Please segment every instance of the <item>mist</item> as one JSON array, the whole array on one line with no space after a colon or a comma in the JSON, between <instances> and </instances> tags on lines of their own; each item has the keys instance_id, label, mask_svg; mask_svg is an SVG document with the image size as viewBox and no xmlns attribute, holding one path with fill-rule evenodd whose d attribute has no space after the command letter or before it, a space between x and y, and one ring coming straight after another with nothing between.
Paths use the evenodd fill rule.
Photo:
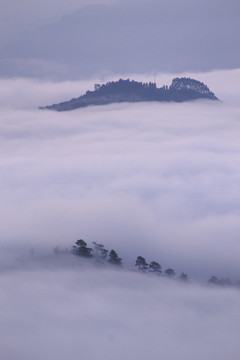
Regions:
<instances>
[{"instance_id":1,"label":"mist","mask_svg":"<svg viewBox=\"0 0 240 360\"><path fill-rule=\"evenodd\" d=\"M62 360L68 357L74 360L80 356L87 360L104 359L110 360L114 357L129 359L136 357L141 360L156 357L172 360L177 358L189 360L193 358L200 360L207 358L224 360L227 356L234 360L239 358L239 291L227 289L210 289L194 285L185 286L154 278L147 278L143 275L128 272L108 271L97 272L92 270L80 270L19 272L1 276L0 280L3 293L1 300L1 354L6 359L58 359Z\"/></svg>"},{"instance_id":2,"label":"mist","mask_svg":"<svg viewBox=\"0 0 240 360\"><path fill-rule=\"evenodd\" d=\"M1 204L0 209L0 247L1 321L2 357L7 360L23 359L50 360L82 357L87 360L121 358L125 359L162 357L166 359L226 359L237 360L239 356L239 288L218 288L207 285L207 280L213 275L235 281L239 280L239 214L240 194L239 190L240 170L239 160L240 108L239 69L187 75L206 83L221 101L197 101L186 103L129 103L95 106L62 113L39 110L38 106L60 102L82 94L100 80L54 82L24 79L0 79L1 116L0 125L1 142L0 165ZM91 246L93 241L104 244L107 249L115 249L123 261L123 268L119 270L107 266L99 268L69 253L76 240L82 238ZM134 265L138 255L144 256L148 262L155 260L165 269L171 267L179 274L184 271L191 278L188 284L138 273ZM158 85L169 84L174 75L159 73L154 75ZM146 81L151 80L153 75L122 74L118 76ZM64 254L54 255L53 249L58 245Z\"/></svg>"},{"instance_id":3,"label":"mist","mask_svg":"<svg viewBox=\"0 0 240 360\"><path fill-rule=\"evenodd\" d=\"M11 2L5 2L0 15L2 29L0 36L0 77L25 77L42 78L61 81L66 80L87 79L119 73L148 72L155 73L160 72L207 71L219 69L233 69L239 66L240 56L238 43L240 30L239 23L239 2L235 0L230 0L226 3L222 0L177 0L125 1L103 0L86 2L85 0L64 2L59 0L45 1L38 3L27 0L21 3Z\"/></svg>"},{"instance_id":4,"label":"mist","mask_svg":"<svg viewBox=\"0 0 240 360\"><path fill-rule=\"evenodd\" d=\"M195 74L196 78L210 81L209 87L221 98L221 102L199 101L179 104L159 103L117 104L89 108L62 113L38 110L37 106L78 96L94 85L89 82L70 82L54 83L26 80L2 80L1 141L2 145L1 160L1 242L3 247L39 247L52 249L58 245L70 248L80 236L88 242L100 242L109 247L116 247L128 263L133 263L136 256L142 253L150 260L154 257L165 266L169 266L201 276L208 276L214 273L235 278L239 277L239 188L239 103L236 102L239 70L233 71ZM162 84L167 83L169 75L160 74L156 76ZM219 86L219 78L224 80L224 89Z\"/></svg>"}]
</instances>

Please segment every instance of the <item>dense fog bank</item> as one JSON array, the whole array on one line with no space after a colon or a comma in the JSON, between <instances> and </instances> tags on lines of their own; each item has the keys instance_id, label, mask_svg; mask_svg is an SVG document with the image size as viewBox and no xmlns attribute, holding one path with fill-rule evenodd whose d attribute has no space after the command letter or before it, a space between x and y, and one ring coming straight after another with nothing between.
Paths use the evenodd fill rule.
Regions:
<instances>
[{"instance_id":1,"label":"dense fog bank","mask_svg":"<svg viewBox=\"0 0 240 360\"><path fill-rule=\"evenodd\" d=\"M14 80L4 81L5 87L1 90L4 102L1 112L1 140L2 144L1 163L1 246L12 248L20 247L35 248L47 247L51 249L58 245L69 247L80 237L89 242L95 241L104 243L108 248L116 248L126 260L132 262L137 255L142 255L150 259L154 256L163 266L174 266L180 270L206 277L212 274L237 278L239 274L239 176L239 106L227 100L239 95L237 78L239 70L234 71L210 73L194 76L201 80L210 79L210 85L218 97L221 92L223 102L217 103L206 101L178 104L141 103L137 104L116 104L109 106L92 107L62 114L37 110L37 105L52 101L54 90L63 98L77 93L77 84L80 91L88 87L87 83L64 83L60 84ZM225 79L225 90L219 85L218 78ZM167 80L167 76L158 76Z\"/></svg>"},{"instance_id":2,"label":"dense fog bank","mask_svg":"<svg viewBox=\"0 0 240 360\"><path fill-rule=\"evenodd\" d=\"M79 355L87 360L122 358L127 360L153 358L195 360L239 360L239 289L202 286L196 284L199 280L205 283L211 275L239 280L240 146L240 107L239 70L188 75L206 83L222 102L199 101L179 104L163 103L116 104L108 106L91 107L70 112L60 113L38 110L38 106L61 101L80 95L93 86L94 82L64 82L60 83L15 79L0 81L0 131L1 141L0 164L0 254L1 319L0 332L2 341L1 354L4 359L45 360L79 359ZM91 246L93 241L104 244L108 250L115 249L123 260L124 269L120 271L113 268L98 268L80 264L77 257L67 254L56 257L52 252L56 246L69 250L80 237ZM148 262L155 260L164 268L171 267L178 273L184 271L192 280L187 284L130 271L138 255L144 256ZM169 82L174 76L167 74L158 74L157 80L160 84ZM132 75L135 80L152 80L148 76Z\"/></svg>"},{"instance_id":3,"label":"dense fog bank","mask_svg":"<svg viewBox=\"0 0 240 360\"><path fill-rule=\"evenodd\" d=\"M2 341L1 354L5 359L44 360L56 359L62 360L69 356L72 360L79 359L80 353L86 360L105 359L110 360L114 357L129 359L136 357L140 359L161 357L171 360L176 358L190 360L194 358L200 360L208 358L213 360L230 358L237 360L239 355L239 291L223 289L215 289L193 285L187 286L153 278L131 272L109 270L97 271L90 269L73 269L52 271L46 270L22 271L0 275L0 282L2 291L1 302L1 319L0 332Z\"/></svg>"}]
</instances>

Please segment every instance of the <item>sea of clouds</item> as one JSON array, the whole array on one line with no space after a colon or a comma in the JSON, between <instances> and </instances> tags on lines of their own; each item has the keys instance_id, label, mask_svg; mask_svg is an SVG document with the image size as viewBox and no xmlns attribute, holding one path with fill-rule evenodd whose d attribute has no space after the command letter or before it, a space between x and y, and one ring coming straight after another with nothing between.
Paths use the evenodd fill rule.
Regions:
<instances>
[{"instance_id":1,"label":"sea of clouds","mask_svg":"<svg viewBox=\"0 0 240 360\"><path fill-rule=\"evenodd\" d=\"M0 164L1 203L0 210L0 250L1 322L0 326L2 358L7 360L90 359L143 359L147 358L212 360L239 359L239 309L240 293L238 289L217 289L207 286L206 281L211 275L240 280L239 262L240 198L240 90L239 85L240 69L188 75L205 82L221 101L217 102L199 101L188 103L159 103L115 104L60 113L38 109L39 106L55 103L75 97L92 88L95 81L55 83L24 79L0 80L0 131L1 141ZM107 249L115 249L123 259L124 270L120 271L90 267L79 262L71 255L53 255L54 246L69 250L78 238L83 238L90 246L93 241L103 243ZM147 261L157 260L164 268L171 267L179 274L184 270L192 281L185 285L133 272L137 255L143 255ZM157 85L169 84L174 75L156 74ZM152 80L152 76L128 75L137 80Z\"/></svg>"}]
</instances>

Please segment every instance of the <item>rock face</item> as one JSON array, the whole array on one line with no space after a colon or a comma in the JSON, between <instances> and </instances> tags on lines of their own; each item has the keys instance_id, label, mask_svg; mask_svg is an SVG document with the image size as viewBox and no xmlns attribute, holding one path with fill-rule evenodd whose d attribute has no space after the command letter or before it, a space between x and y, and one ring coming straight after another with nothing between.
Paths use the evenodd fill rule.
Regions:
<instances>
[{"instance_id":1,"label":"rock face","mask_svg":"<svg viewBox=\"0 0 240 360\"><path fill-rule=\"evenodd\" d=\"M83 95L77 98L72 99L68 101L39 108L41 109L47 109L59 111L66 111L88 106L93 105L104 105L112 103L129 102L164 101L182 102L199 99L203 99L218 100L216 96L209 89L206 85L199 81L188 78L174 78L170 87L164 86L158 89L155 83L145 83L134 81L120 79L115 82L109 82L103 85L95 84L94 91L88 91Z\"/></svg>"}]
</instances>

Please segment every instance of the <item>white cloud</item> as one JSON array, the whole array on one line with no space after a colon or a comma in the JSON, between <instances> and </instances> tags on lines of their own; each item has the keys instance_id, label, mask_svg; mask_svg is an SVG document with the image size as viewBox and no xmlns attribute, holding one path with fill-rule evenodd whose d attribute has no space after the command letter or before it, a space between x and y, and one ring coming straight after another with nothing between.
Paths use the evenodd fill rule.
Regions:
<instances>
[{"instance_id":1,"label":"white cloud","mask_svg":"<svg viewBox=\"0 0 240 360\"><path fill-rule=\"evenodd\" d=\"M3 245L7 242L12 246L24 244L30 247L42 245L52 247L58 244L70 247L78 237L83 237L88 241L101 241L109 247L117 247L129 263L140 253L150 258L155 257L165 266L175 266L178 271L186 271L206 277L215 272L220 275L238 277L239 227L239 177L239 107L228 102L234 88L239 70L195 75L200 80L211 79L217 96L220 88L217 80L219 76L226 79L223 95L225 103L200 102L181 104L148 103L136 104L114 104L110 106L94 107L63 113L35 110L34 106L60 101L77 95L93 85L89 82L78 82L48 83L25 80L2 80L1 97L6 105L2 108L1 125L2 143L1 164L1 220L0 230ZM162 84L170 75L158 75Z\"/></svg>"},{"instance_id":2,"label":"white cloud","mask_svg":"<svg viewBox=\"0 0 240 360\"><path fill-rule=\"evenodd\" d=\"M80 359L89 360L121 358L128 360L162 357L167 360L180 359L239 360L239 289L216 289L191 283L185 286L176 282L124 270L118 271L85 267L78 259L70 255L53 257L52 250L56 245L70 249L78 238L83 238L91 245L92 241L102 242L109 249L114 248L123 259L125 267L134 267L136 256L143 255L147 261L156 260L165 268L172 267L178 274L183 270L193 279L205 281L212 275L239 280L239 194L240 166L238 80L239 70L191 75L207 84L224 102L199 102L179 104L159 103L123 104L88 108L62 113L37 110L38 105L61 101L79 95L92 87L95 81L54 83L20 79L0 81L1 114L0 127L1 140L0 169L1 202L0 211L0 283L2 295L0 301L0 334L2 342L1 354L4 359L45 360ZM157 74L156 79L159 84L170 83L171 74ZM152 80L152 75L146 76L142 80ZM139 74L128 77L139 79ZM219 79L224 79L224 87Z\"/></svg>"},{"instance_id":3,"label":"white cloud","mask_svg":"<svg viewBox=\"0 0 240 360\"><path fill-rule=\"evenodd\" d=\"M79 359L79 355L87 360L103 358L109 360L116 356L129 360L135 357L141 360L147 357L163 357L170 360L177 358L189 360L193 358L200 360L208 358L225 360L229 355L232 360L237 360L239 353L239 313L238 290L232 290L206 288L193 285L184 286L173 282L134 273L103 270L97 271L83 268L74 270L43 271L39 270L6 274L0 278L2 292L1 303L1 321L0 330L2 342L1 354L7 359L55 359L62 360L70 356L72 360Z\"/></svg>"}]
</instances>

